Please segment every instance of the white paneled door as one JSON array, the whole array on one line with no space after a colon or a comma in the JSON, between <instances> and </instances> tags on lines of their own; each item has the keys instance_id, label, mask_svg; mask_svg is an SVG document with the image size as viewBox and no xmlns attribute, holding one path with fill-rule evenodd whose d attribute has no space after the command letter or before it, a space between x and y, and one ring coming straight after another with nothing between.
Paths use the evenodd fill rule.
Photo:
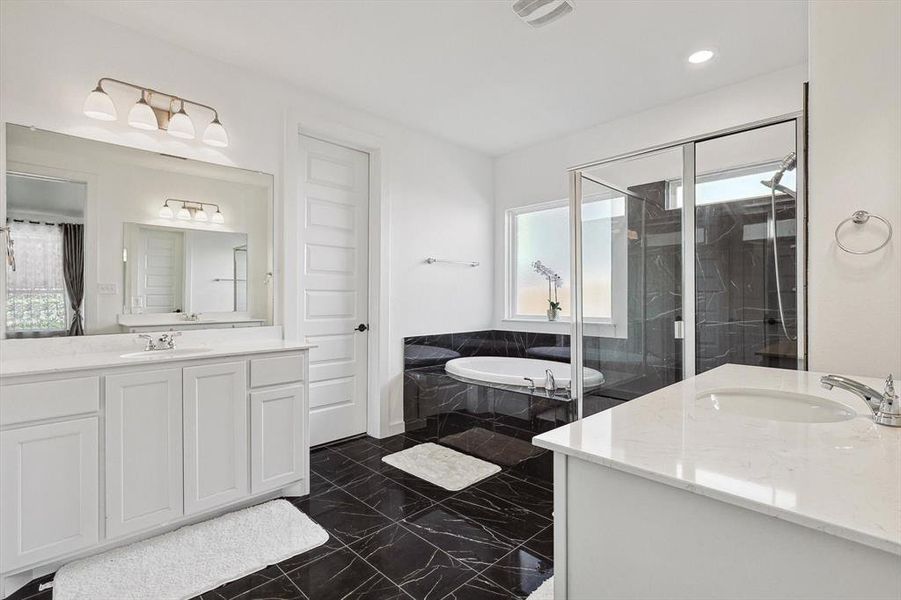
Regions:
<instances>
[{"instance_id":1,"label":"white paneled door","mask_svg":"<svg viewBox=\"0 0 901 600\"><path fill-rule=\"evenodd\" d=\"M310 352L309 376L310 434L311 446L366 432L368 310L369 154L301 135L301 186L302 210L301 245L303 254L301 281L301 331L307 342L317 345Z\"/></svg>"}]
</instances>

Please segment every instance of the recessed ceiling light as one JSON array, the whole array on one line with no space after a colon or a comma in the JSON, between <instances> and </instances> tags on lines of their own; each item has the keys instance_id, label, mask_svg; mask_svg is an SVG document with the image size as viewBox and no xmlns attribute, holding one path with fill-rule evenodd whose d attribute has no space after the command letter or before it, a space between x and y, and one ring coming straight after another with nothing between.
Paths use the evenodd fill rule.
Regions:
<instances>
[{"instance_id":1,"label":"recessed ceiling light","mask_svg":"<svg viewBox=\"0 0 901 600\"><path fill-rule=\"evenodd\" d=\"M693 53L688 57L688 61L693 64L700 64L708 61L713 58L714 52L710 50L700 50Z\"/></svg>"}]
</instances>

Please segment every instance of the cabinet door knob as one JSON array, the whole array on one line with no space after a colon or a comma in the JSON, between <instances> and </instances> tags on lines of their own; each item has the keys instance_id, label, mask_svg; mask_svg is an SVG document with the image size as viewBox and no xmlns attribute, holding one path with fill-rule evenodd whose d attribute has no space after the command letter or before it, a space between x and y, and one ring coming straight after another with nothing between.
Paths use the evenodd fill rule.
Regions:
<instances>
[{"instance_id":1,"label":"cabinet door knob","mask_svg":"<svg viewBox=\"0 0 901 600\"><path fill-rule=\"evenodd\" d=\"M364 332L368 330L369 328L368 324L361 323L353 330L360 332Z\"/></svg>"}]
</instances>

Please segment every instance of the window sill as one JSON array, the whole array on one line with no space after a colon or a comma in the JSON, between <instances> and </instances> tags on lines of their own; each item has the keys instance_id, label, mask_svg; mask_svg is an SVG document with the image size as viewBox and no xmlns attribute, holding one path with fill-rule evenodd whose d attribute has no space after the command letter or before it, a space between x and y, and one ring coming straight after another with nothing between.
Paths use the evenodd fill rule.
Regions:
<instances>
[{"instance_id":1,"label":"window sill","mask_svg":"<svg viewBox=\"0 0 901 600\"><path fill-rule=\"evenodd\" d=\"M554 321L538 318L533 319L520 317L502 319L500 323L503 328L516 331L525 331L538 333L563 334L567 335L571 334L571 321L568 317ZM618 327L612 323L596 322L588 321L583 324L583 335L592 337L613 338L626 338L626 327Z\"/></svg>"}]
</instances>

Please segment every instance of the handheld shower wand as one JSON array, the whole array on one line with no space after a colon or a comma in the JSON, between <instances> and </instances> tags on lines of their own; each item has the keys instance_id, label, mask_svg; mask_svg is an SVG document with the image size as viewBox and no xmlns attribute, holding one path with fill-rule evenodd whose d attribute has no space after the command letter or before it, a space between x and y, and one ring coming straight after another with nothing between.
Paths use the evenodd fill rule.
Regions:
<instances>
[{"instance_id":1,"label":"handheld shower wand","mask_svg":"<svg viewBox=\"0 0 901 600\"><path fill-rule=\"evenodd\" d=\"M792 341L796 341L798 336L792 336L788 331L785 320L780 278L779 257L778 250L776 208L775 198L777 190L796 198L795 193L779 184L786 172L795 169L797 165L797 153L793 151L783 158L777 171L769 181L761 181L762 184L770 189L771 211L771 226L772 244L774 256L774 273L776 282L777 300L778 308L782 329L786 337Z\"/></svg>"}]
</instances>

